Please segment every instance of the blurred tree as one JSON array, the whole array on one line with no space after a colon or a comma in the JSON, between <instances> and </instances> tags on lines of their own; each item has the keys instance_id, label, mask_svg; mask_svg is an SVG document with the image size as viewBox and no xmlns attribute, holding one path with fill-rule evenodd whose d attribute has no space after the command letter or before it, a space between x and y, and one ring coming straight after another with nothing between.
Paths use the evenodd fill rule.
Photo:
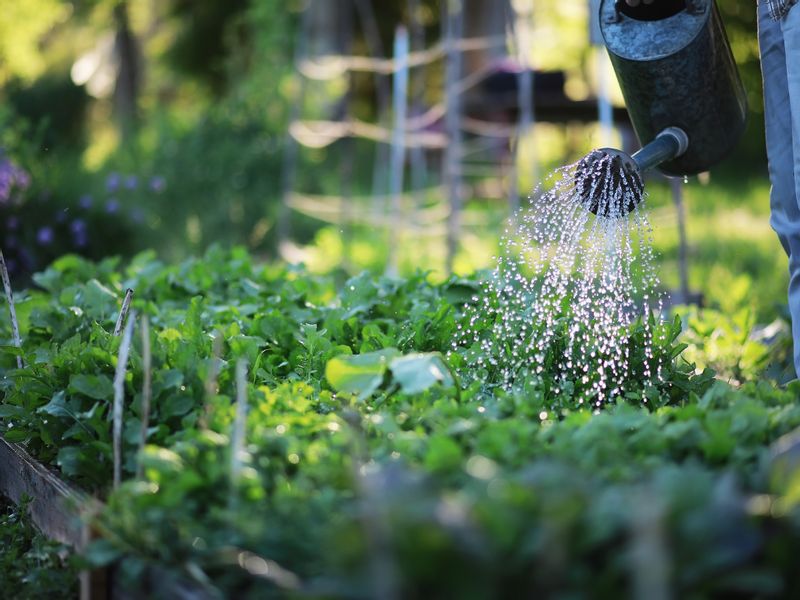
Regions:
<instances>
[{"instance_id":1,"label":"blurred tree","mask_svg":"<svg viewBox=\"0 0 800 600\"><path fill-rule=\"evenodd\" d=\"M77 86L71 81L69 74L52 71L46 73L27 85L17 78L5 86L5 99L17 119L21 118L31 124L38 133L35 139L43 151L66 149L73 151L82 147L85 141L85 122L89 99L83 87Z\"/></svg>"},{"instance_id":2,"label":"blurred tree","mask_svg":"<svg viewBox=\"0 0 800 600\"><path fill-rule=\"evenodd\" d=\"M41 44L42 38L57 24L68 18L70 14L70 4L61 0L0 0L0 85L13 78L17 78L27 82L32 81L46 70L47 63Z\"/></svg>"},{"instance_id":3,"label":"blurred tree","mask_svg":"<svg viewBox=\"0 0 800 600\"><path fill-rule=\"evenodd\" d=\"M247 35L247 26L240 19L248 8L258 2L245 0L222 0L198 2L194 0L171 0L170 11L180 24L180 28L166 55L167 60L179 71L207 85L215 94L220 95L226 90L225 85L229 78L226 68L226 63L231 49L239 39ZM273 7L275 11L285 10L285 2Z\"/></svg>"},{"instance_id":4,"label":"blurred tree","mask_svg":"<svg viewBox=\"0 0 800 600\"><path fill-rule=\"evenodd\" d=\"M138 99L141 73L140 58L137 41L129 25L128 6L126 0L120 0L114 7L113 12L115 28L115 34L114 49L118 63L117 74L114 90L114 107L123 137L129 137L134 129L138 114Z\"/></svg>"}]
</instances>

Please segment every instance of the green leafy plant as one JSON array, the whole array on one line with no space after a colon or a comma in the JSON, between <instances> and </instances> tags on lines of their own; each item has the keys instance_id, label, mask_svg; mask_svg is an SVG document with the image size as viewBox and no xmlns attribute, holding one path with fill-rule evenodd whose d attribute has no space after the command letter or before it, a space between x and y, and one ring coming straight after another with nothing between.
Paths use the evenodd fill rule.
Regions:
<instances>
[{"instance_id":1,"label":"green leafy plant","mask_svg":"<svg viewBox=\"0 0 800 600\"><path fill-rule=\"evenodd\" d=\"M85 554L92 564L117 562L131 590L145 580L146 566L157 566L162 580L185 578L211 594L240 597L365 597L388 585L401 597L510 597L518 593L625 595L633 579L663 569L663 578L639 582L673 591L676 596L740 594L768 596L800 590L791 556L800 545L795 488L775 481L795 481L791 465L777 478L768 446L800 425L797 384L780 389L763 382L730 386L682 359L681 320L648 323L663 370L660 381L643 381L642 322L631 326L631 378L620 400L594 412L582 404L580 386L562 387L557 402L549 386L555 372L530 382L524 373L510 390L496 385L492 369L475 373L467 348L452 344L481 285L476 277L431 284L422 273L406 279L355 277L338 286L332 278L256 264L245 251L213 249L201 258L170 266L145 253L124 266L114 260L96 264L64 256L35 279L41 289L18 295L24 347L14 349L8 325L0 320L0 422L5 439L22 442L42 461L57 466L63 475L107 499L107 509L93 523L102 536ZM149 317L152 391L145 447L140 449L144 373L143 346L136 333L124 382L123 486L110 493L112 382L121 341L111 333L126 288L135 289L134 309ZM242 359L248 366L244 395L248 407L242 452L231 455L237 392L235 366ZM387 579L375 580L376 560L391 572ZM644 567L642 556L658 556L659 565Z\"/></svg>"},{"instance_id":2,"label":"green leafy plant","mask_svg":"<svg viewBox=\"0 0 800 600\"><path fill-rule=\"evenodd\" d=\"M0 580L3 584L2 597L34 600L39 598L70 599L78 596L78 572L69 559L70 550L62 545L48 540L35 530L27 515L30 499L24 499L17 507L0 496Z\"/></svg>"}]
</instances>

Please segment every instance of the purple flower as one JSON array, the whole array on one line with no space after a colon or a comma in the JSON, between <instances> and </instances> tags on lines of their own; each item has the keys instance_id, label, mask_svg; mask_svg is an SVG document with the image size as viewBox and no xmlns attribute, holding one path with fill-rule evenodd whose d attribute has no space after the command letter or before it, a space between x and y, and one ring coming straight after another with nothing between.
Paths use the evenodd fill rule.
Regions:
<instances>
[{"instance_id":1,"label":"purple flower","mask_svg":"<svg viewBox=\"0 0 800 600\"><path fill-rule=\"evenodd\" d=\"M55 219L57 223L64 223L67 219L67 217L68 209L65 208L57 212L56 215Z\"/></svg>"},{"instance_id":2,"label":"purple flower","mask_svg":"<svg viewBox=\"0 0 800 600\"><path fill-rule=\"evenodd\" d=\"M30 177L28 173L22 169L17 167L16 170L16 184L20 189L25 189L29 186L30 182Z\"/></svg>"},{"instance_id":3,"label":"purple flower","mask_svg":"<svg viewBox=\"0 0 800 600\"><path fill-rule=\"evenodd\" d=\"M37 233L37 242L41 245L45 246L49 245L53 242L54 238L54 233L52 227L46 226L39 229Z\"/></svg>"},{"instance_id":4,"label":"purple flower","mask_svg":"<svg viewBox=\"0 0 800 600\"><path fill-rule=\"evenodd\" d=\"M114 192L119 189L121 178L119 174L115 172L111 172L108 176L106 180L106 189L110 192Z\"/></svg>"},{"instance_id":5,"label":"purple flower","mask_svg":"<svg viewBox=\"0 0 800 600\"><path fill-rule=\"evenodd\" d=\"M138 224L143 222L145 217L144 213L142 209L137 207L131 211L131 217L134 223Z\"/></svg>"},{"instance_id":6,"label":"purple flower","mask_svg":"<svg viewBox=\"0 0 800 600\"><path fill-rule=\"evenodd\" d=\"M125 188L129 190L135 190L138 185L138 177L135 175L129 175L125 180Z\"/></svg>"},{"instance_id":7,"label":"purple flower","mask_svg":"<svg viewBox=\"0 0 800 600\"><path fill-rule=\"evenodd\" d=\"M17 166L8 159L0 158L0 203L6 203L11 199L13 188L23 189L27 188L30 182L29 175L24 170Z\"/></svg>"},{"instance_id":8,"label":"purple flower","mask_svg":"<svg viewBox=\"0 0 800 600\"><path fill-rule=\"evenodd\" d=\"M74 234L81 232L87 232L87 225L85 221L81 219L74 219L70 224L70 231Z\"/></svg>"},{"instance_id":9,"label":"purple flower","mask_svg":"<svg viewBox=\"0 0 800 600\"><path fill-rule=\"evenodd\" d=\"M33 257L29 251L25 248L20 248L18 255L19 260L23 269L27 270L31 270L35 266L35 262Z\"/></svg>"},{"instance_id":10,"label":"purple flower","mask_svg":"<svg viewBox=\"0 0 800 600\"><path fill-rule=\"evenodd\" d=\"M15 216L11 216L6 220L6 224L7 230L12 231L17 229L19 225L19 218Z\"/></svg>"},{"instance_id":11,"label":"purple flower","mask_svg":"<svg viewBox=\"0 0 800 600\"><path fill-rule=\"evenodd\" d=\"M119 202L116 198L112 198L107 201L105 208L105 212L109 214L116 214L119 210L120 206Z\"/></svg>"},{"instance_id":12,"label":"purple flower","mask_svg":"<svg viewBox=\"0 0 800 600\"><path fill-rule=\"evenodd\" d=\"M85 194L80 197L79 202L79 207L85 210L89 210L92 206L93 200L91 195Z\"/></svg>"},{"instance_id":13,"label":"purple flower","mask_svg":"<svg viewBox=\"0 0 800 600\"><path fill-rule=\"evenodd\" d=\"M155 176L151 178L149 185L152 192L158 193L162 192L166 187L166 182L164 177L160 176Z\"/></svg>"},{"instance_id":14,"label":"purple flower","mask_svg":"<svg viewBox=\"0 0 800 600\"><path fill-rule=\"evenodd\" d=\"M73 235L73 241L76 246L77 247L81 248L85 247L88 243L88 235L84 232L80 232Z\"/></svg>"},{"instance_id":15,"label":"purple flower","mask_svg":"<svg viewBox=\"0 0 800 600\"><path fill-rule=\"evenodd\" d=\"M81 219L76 219L70 223L70 230L72 234L73 243L78 247L85 247L88 243L88 234L86 222Z\"/></svg>"}]
</instances>

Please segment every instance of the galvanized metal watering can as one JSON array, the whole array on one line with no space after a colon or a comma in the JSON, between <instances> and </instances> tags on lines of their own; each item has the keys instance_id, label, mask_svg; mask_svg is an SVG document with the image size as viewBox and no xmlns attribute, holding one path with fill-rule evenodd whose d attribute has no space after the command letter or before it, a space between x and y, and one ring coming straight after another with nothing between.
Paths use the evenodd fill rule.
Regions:
<instances>
[{"instance_id":1,"label":"galvanized metal watering can","mask_svg":"<svg viewBox=\"0 0 800 600\"><path fill-rule=\"evenodd\" d=\"M701 173L724 158L735 146L745 127L747 107L745 91L738 73L718 10L714 0L657 0L632 7L622 0L600 0L599 16L601 32L624 97L634 129L643 147L631 157L619 150L604 148L583 159L588 165L606 154L617 160L632 177L640 179L642 172L655 167L666 175L679 176Z\"/></svg>"}]
</instances>

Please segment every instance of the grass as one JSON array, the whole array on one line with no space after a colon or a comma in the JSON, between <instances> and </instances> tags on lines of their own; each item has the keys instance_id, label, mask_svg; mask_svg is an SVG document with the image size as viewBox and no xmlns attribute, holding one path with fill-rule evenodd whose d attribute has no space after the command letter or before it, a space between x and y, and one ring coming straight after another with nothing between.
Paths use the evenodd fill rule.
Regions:
<instances>
[{"instance_id":1,"label":"grass","mask_svg":"<svg viewBox=\"0 0 800 600\"><path fill-rule=\"evenodd\" d=\"M774 232L769 225L769 184L766 176L745 179L713 178L706 186L695 180L684 186L684 196L687 209L687 224L689 279L690 288L702 292L706 305L724 312L732 312L746 306L753 309L759 322L768 322L780 315L785 304L788 282L787 259ZM648 186L651 217L654 227L654 246L661 258L661 278L667 290L678 287L678 226L669 186L662 182L650 182Z\"/></svg>"}]
</instances>

